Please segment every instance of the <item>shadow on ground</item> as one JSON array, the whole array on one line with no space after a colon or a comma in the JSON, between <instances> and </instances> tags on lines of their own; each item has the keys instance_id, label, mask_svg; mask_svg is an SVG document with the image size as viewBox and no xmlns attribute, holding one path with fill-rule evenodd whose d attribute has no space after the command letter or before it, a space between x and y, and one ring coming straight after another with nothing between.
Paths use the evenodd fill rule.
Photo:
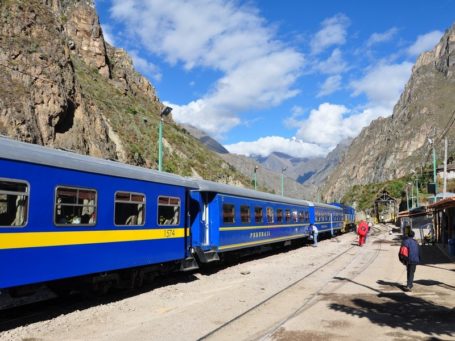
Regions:
<instances>
[{"instance_id":1,"label":"shadow on ground","mask_svg":"<svg viewBox=\"0 0 455 341\"><path fill-rule=\"evenodd\" d=\"M415 293L396 292L392 293L384 292L346 278L336 277L335 279L342 281L347 281L370 289L378 293L361 295L355 298L346 297L345 295L335 295L329 299L334 303L328 304L331 309L362 318L368 318L371 322L381 326L387 326L393 328L401 328L407 331L421 332L429 336L451 337L455 336L455 308L451 308L417 297ZM399 283L382 281L378 281L378 284L401 288L403 287ZM446 284L435 281L424 281L423 285L435 285L448 286Z\"/></svg>"}]
</instances>

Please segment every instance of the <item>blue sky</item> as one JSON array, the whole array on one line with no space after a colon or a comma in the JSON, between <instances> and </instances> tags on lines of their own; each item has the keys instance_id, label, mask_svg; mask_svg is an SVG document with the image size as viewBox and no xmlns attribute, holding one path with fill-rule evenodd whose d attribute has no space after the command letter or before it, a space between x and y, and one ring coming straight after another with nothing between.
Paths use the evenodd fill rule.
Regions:
<instances>
[{"instance_id":1,"label":"blue sky","mask_svg":"<svg viewBox=\"0 0 455 341\"><path fill-rule=\"evenodd\" d=\"M286 0L225 1L217 0L96 0L96 5L105 37L114 46L126 49L132 57L136 68L149 79L156 89L159 99L173 108L173 117L176 122L191 124L205 131L234 153L266 156L275 150L297 157L324 156L345 138L355 136L374 119L391 115L393 108L410 76L412 68L419 54L434 47L448 28L455 22L455 0L422 1L418 0L347 1L333 0L308 1Z\"/></svg>"}]
</instances>

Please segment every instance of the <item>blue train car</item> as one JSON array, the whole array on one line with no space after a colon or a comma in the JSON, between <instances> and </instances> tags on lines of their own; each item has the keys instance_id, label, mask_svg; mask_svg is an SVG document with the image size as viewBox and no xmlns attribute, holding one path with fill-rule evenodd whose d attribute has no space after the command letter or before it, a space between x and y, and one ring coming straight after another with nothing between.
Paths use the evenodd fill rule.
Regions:
<instances>
[{"instance_id":1,"label":"blue train car","mask_svg":"<svg viewBox=\"0 0 455 341\"><path fill-rule=\"evenodd\" d=\"M341 232L343 224L343 212L341 208L336 206L320 203L312 203L312 207L310 211L310 218L311 224L315 224L318 228L318 232L324 234L330 234L331 237Z\"/></svg>"},{"instance_id":2,"label":"blue train car","mask_svg":"<svg viewBox=\"0 0 455 341\"><path fill-rule=\"evenodd\" d=\"M321 233L336 235L343 227L343 209L337 206L309 202L202 180L191 179L124 164L24 143L0 137L0 290L14 291L45 282L55 289L70 287L73 282L82 282L102 290L110 285L122 286L122 282L140 283L147 274L158 271L197 268L196 258L202 263L219 260L220 255L230 252L248 253L258 247L286 244L309 236L309 226L315 223Z\"/></svg>"},{"instance_id":3,"label":"blue train car","mask_svg":"<svg viewBox=\"0 0 455 341\"><path fill-rule=\"evenodd\" d=\"M220 253L282 242L288 242L294 239L308 237L308 228L310 224L310 203L306 201L230 186L203 180L198 180L198 190L192 190L190 195L194 206L192 217L192 245L201 260L209 261L218 259Z\"/></svg>"},{"instance_id":4,"label":"blue train car","mask_svg":"<svg viewBox=\"0 0 455 341\"><path fill-rule=\"evenodd\" d=\"M342 232L347 232L355 230L356 225L355 224L355 210L353 207L340 203L339 203L334 202L329 204L332 205L337 206L343 209L343 225Z\"/></svg>"},{"instance_id":5,"label":"blue train car","mask_svg":"<svg viewBox=\"0 0 455 341\"><path fill-rule=\"evenodd\" d=\"M181 177L105 160L23 143L0 137L0 289L14 287L72 277L157 264L178 264L187 257L189 237L187 214L187 194L189 188L198 188L194 181Z\"/></svg>"}]
</instances>

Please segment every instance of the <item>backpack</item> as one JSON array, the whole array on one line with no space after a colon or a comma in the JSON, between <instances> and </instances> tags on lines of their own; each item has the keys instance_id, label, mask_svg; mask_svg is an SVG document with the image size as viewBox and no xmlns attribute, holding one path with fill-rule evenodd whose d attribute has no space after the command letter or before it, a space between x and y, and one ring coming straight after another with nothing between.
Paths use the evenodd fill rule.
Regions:
<instances>
[{"instance_id":1,"label":"backpack","mask_svg":"<svg viewBox=\"0 0 455 341\"><path fill-rule=\"evenodd\" d=\"M409 256L409 249L407 246L403 245L401 245L399 251L398 255L399 259L402 264L406 265L408 264Z\"/></svg>"}]
</instances>

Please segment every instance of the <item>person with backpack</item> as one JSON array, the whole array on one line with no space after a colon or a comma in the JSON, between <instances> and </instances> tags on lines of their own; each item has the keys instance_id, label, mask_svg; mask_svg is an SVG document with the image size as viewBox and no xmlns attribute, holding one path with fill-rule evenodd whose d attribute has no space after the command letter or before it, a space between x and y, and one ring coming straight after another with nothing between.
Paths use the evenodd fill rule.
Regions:
<instances>
[{"instance_id":1,"label":"person with backpack","mask_svg":"<svg viewBox=\"0 0 455 341\"><path fill-rule=\"evenodd\" d=\"M406 265L407 271L407 284L404 290L407 291L411 291L413 286L414 276L417 264L419 264L421 259L420 252L420 248L418 242L414 238L415 234L413 230L408 231L408 237L404 239L402 243L400 248L399 257L401 262Z\"/></svg>"},{"instance_id":2,"label":"person with backpack","mask_svg":"<svg viewBox=\"0 0 455 341\"><path fill-rule=\"evenodd\" d=\"M363 244L365 244L367 232L368 232L368 224L365 222L367 221L362 220L359 224L357 229L357 233L359 237L358 244L359 246L363 246Z\"/></svg>"}]
</instances>

